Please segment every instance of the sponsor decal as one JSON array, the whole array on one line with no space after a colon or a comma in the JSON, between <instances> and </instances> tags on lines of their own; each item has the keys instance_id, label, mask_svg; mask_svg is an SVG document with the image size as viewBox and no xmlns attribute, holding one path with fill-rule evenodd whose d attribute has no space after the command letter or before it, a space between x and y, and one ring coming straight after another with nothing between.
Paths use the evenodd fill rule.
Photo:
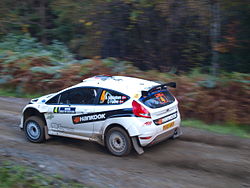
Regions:
<instances>
[{"instance_id":1,"label":"sponsor decal","mask_svg":"<svg viewBox=\"0 0 250 188\"><path fill-rule=\"evenodd\" d=\"M107 119L108 118L126 117L130 117L134 115L133 114L132 109L128 108L130 109L124 109L108 111L101 112L97 113L85 114L80 115L72 116L72 120L73 124L78 124L97 121L102 121Z\"/></svg>"},{"instance_id":2,"label":"sponsor decal","mask_svg":"<svg viewBox=\"0 0 250 188\"><path fill-rule=\"evenodd\" d=\"M139 94L135 94L134 97L136 99L137 99L141 96Z\"/></svg>"},{"instance_id":3,"label":"sponsor decal","mask_svg":"<svg viewBox=\"0 0 250 188\"><path fill-rule=\"evenodd\" d=\"M103 90L103 91L100 98L100 104L120 104L124 103L127 99L127 96L113 95L107 91L105 90Z\"/></svg>"},{"instance_id":4,"label":"sponsor decal","mask_svg":"<svg viewBox=\"0 0 250 188\"><path fill-rule=\"evenodd\" d=\"M52 124L51 122L51 129L55 131L64 132L69 130L73 130L74 128L75 127L65 126L61 125L63 124L53 122Z\"/></svg>"},{"instance_id":5,"label":"sponsor decal","mask_svg":"<svg viewBox=\"0 0 250 188\"><path fill-rule=\"evenodd\" d=\"M152 121L147 121L149 122L146 122L142 125L144 126L148 126L152 124Z\"/></svg>"},{"instance_id":6,"label":"sponsor decal","mask_svg":"<svg viewBox=\"0 0 250 188\"><path fill-rule=\"evenodd\" d=\"M101 79L103 81L107 81L105 80L109 79L113 77L109 75L100 75L93 77L96 79Z\"/></svg>"},{"instance_id":7,"label":"sponsor decal","mask_svg":"<svg viewBox=\"0 0 250 188\"><path fill-rule=\"evenodd\" d=\"M154 95L158 101L162 104L168 103L168 100L166 96L162 93L158 93Z\"/></svg>"},{"instance_id":8,"label":"sponsor decal","mask_svg":"<svg viewBox=\"0 0 250 188\"><path fill-rule=\"evenodd\" d=\"M72 118L73 119L73 123L76 124L80 123L81 119L81 117L80 116L77 116Z\"/></svg>"},{"instance_id":9,"label":"sponsor decal","mask_svg":"<svg viewBox=\"0 0 250 188\"><path fill-rule=\"evenodd\" d=\"M100 98L100 102L101 104L105 102L106 96L107 91L105 90L103 90L103 91Z\"/></svg>"},{"instance_id":10,"label":"sponsor decal","mask_svg":"<svg viewBox=\"0 0 250 188\"><path fill-rule=\"evenodd\" d=\"M123 103L123 100L121 100L122 98L122 96L113 96L111 95L107 97L107 104L118 104Z\"/></svg>"},{"instance_id":11,"label":"sponsor decal","mask_svg":"<svg viewBox=\"0 0 250 188\"><path fill-rule=\"evenodd\" d=\"M128 98L126 96L122 96L122 100L126 100Z\"/></svg>"},{"instance_id":12,"label":"sponsor decal","mask_svg":"<svg viewBox=\"0 0 250 188\"><path fill-rule=\"evenodd\" d=\"M161 125L162 124L170 121L177 118L177 112L173 112L175 113L172 113L162 118L160 118L156 120L154 120L154 123L157 125Z\"/></svg>"},{"instance_id":13,"label":"sponsor decal","mask_svg":"<svg viewBox=\"0 0 250 188\"><path fill-rule=\"evenodd\" d=\"M55 118L54 117L53 113L48 113L47 117L45 118L51 120L51 119Z\"/></svg>"},{"instance_id":14,"label":"sponsor decal","mask_svg":"<svg viewBox=\"0 0 250 188\"><path fill-rule=\"evenodd\" d=\"M60 128L61 124L57 123L51 123L51 128L56 129Z\"/></svg>"},{"instance_id":15,"label":"sponsor decal","mask_svg":"<svg viewBox=\"0 0 250 188\"><path fill-rule=\"evenodd\" d=\"M73 119L73 123L76 124L81 123L94 121L107 119L106 118L105 116L107 115L104 113L101 114L87 115L82 116L78 116L71 118Z\"/></svg>"},{"instance_id":16,"label":"sponsor decal","mask_svg":"<svg viewBox=\"0 0 250 188\"><path fill-rule=\"evenodd\" d=\"M74 107L54 107L53 112L54 113L69 114L75 114L76 112L76 108Z\"/></svg>"}]
</instances>

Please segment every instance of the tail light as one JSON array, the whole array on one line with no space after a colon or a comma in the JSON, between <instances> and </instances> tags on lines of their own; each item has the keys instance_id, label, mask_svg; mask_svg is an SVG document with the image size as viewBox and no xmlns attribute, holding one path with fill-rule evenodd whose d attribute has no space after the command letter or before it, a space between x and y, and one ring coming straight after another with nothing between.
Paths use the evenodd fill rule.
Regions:
<instances>
[{"instance_id":1,"label":"tail light","mask_svg":"<svg viewBox=\"0 0 250 188\"><path fill-rule=\"evenodd\" d=\"M137 117L151 118L151 116L147 109L145 109L142 105L135 101L132 102L133 111L134 115L139 116Z\"/></svg>"}]
</instances>

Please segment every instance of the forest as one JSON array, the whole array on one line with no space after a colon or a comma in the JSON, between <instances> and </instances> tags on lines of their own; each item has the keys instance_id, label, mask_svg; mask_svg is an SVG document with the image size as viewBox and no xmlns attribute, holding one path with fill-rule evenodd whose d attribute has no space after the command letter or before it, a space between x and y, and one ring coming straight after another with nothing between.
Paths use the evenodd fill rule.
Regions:
<instances>
[{"instance_id":1,"label":"forest","mask_svg":"<svg viewBox=\"0 0 250 188\"><path fill-rule=\"evenodd\" d=\"M0 187L74 187L219 187L250 187L250 64L250 0L0 0L0 147ZM28 144L19 126L24 117L35 115L41 124L26 118L24 129L26 132L29 122L30 132L35 132L33 127L40 127L37 135L47 133L49 127L61 127L61 135L66 130L63 125L55 120L47 128L45 118L50 119L56 114L50 113L46 116L36 113L22 114L21 109L33 99L56 92L79 83L83 80L96 75L128 76L165 83L176 82L177 88L167 88L177 98L183 133L179 140L170 140L146 149L144 156L137 156L135 151L125 158L109 156L105 148L73 139L54 137L45 144ZM140 131L153 129L160 134L161 126L155 127L155 119L149 119L137 126ZM93 138L107 138L110 130L119 125L112 124L105 135L96 133L98 124L92 123ZM77 139L83 133L78 133L75 125L70 130ZM95 108L82 110L82 114L95 111ZM140 139L154 139L147 133L149 137L143 137L138 132ZM163 138L167 131L157 137L153 142ZM86 128L82 123L81 132ZM47 108L41 108L42 114ZM121 135L118 131L115 139ZM167 110L174 109L170 105ZM137 134L133 134L133 138L137 138Z\"/></svg>"},{"instance_id":2,"label":"forest","mask_svg":"<svg viewBox=\"0 0 250 188\"><path fill-rule=\"evenodd\" d=\"M133 62L134 65L142 70L156 69L162 72L171 72L176 73L185 72L198 67L207 72L211 71L215 73L219 71L250 73L250 4L248 0L177 0L85 0L27 0L23 1L15 0L1 0L0 5L0 38L3 38L7 34L12 33L18 35L29 34L45 45L51 44L55 39L65 44L74 55L76 59L115 57L124 60Z\"/></svg>"},{"instance_id":3,"label":"forest","mask_svg":"<svg viewBox=\"0 0 250 188\"><path fill-rule=\"evenodd\" d=\"M181 114L184 119L198 119L210 123L218 122L245 125L249 125L250 101L250 4L248 0L233 1L229 0L91 0L27 0L23 1L15 0L0 0L0 87L22 97L28 94L45 94L58 91L77 83L88 77L102 74L131 76L163 82L173 81L177 82L177 88L174 92L180 103Z\"/></svg>"}]
</instances>

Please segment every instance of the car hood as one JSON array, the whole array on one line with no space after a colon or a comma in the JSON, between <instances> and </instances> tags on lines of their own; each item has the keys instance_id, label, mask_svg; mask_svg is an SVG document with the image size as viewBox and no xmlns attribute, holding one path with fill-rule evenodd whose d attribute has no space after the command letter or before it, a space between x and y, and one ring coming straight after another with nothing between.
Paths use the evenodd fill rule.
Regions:
<instances>
[{"instance_id":1,"label":"car hood","mask_svg":"<svg viewBox=\"0 0 250 188\"><path fill-rule=\"evenodd\" d=\"M53 94L47 94L49 95L42 96L38 98L31 99L30 103L32 104L39 103L45 103L51 98L57 94L55 93L51 93Z\"/></svg>"}]
</instances>

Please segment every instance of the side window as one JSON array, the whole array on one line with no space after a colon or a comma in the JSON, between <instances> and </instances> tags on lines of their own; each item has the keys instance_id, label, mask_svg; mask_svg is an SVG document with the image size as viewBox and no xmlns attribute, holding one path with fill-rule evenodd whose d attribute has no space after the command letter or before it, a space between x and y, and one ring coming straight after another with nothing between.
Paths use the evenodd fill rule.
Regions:
<instances>
[{"instance_id":1,"label":"side window","mask_svg":"<svg viewBox=\"0 0 250 188\"><path fill-rule=\"evenodd\" d=\"M97 92L95 88L76 88L69 90L62 93L59 100L59 104L94 104L95 99L97 95Z\"/></svg>"},{"instance_id":2,"label":"side window","mask_svg":"<svg viewBox=\"0 0 250 188\"><path fill-rule=\"evenodd\" d=\"M103 89L99 100L99 104L113 105L116 104L122 104L128 100L129 98L129 97L121 93L115 91L104 89Z\"/></svg>"},{"instance_id":3,"label":"side window","mask_svg":"<svg viewBox=\"0 0 250 188\"><path fill-rule=\"evenodd\" d=\"M52 98L45 103L47 104L59 104L59 99L60 95L61 94L57 95Z\"/></svg>"}]
</instances>

